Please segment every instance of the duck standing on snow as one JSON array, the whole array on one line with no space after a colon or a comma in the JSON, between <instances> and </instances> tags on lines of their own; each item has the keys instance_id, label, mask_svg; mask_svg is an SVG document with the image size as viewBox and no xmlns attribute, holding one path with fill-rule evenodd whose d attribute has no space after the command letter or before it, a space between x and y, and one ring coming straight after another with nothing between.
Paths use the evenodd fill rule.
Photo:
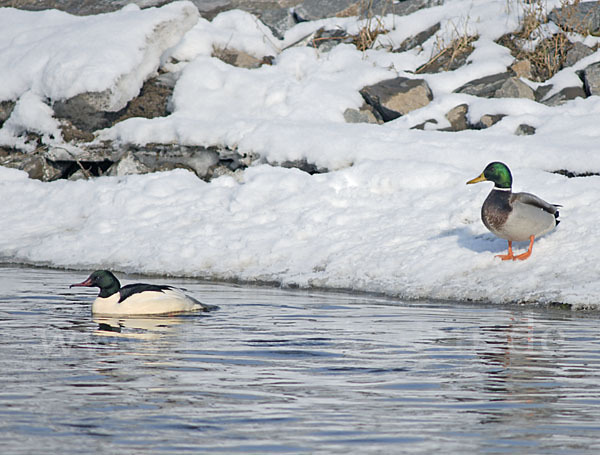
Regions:
<instances>
[{"instance_id":1,"label":"duck standing on snow","mask_svg":"<svg viewBox=\"0 0 600 455\"><path fill-rule=\"evenodd\" d=\"M215 307L203 304L193 298L188 296L180 289L165 285L156 285L140 283L128 285L121 287L119 280L108 270L99 270L94 272L83 282L71 285L70 287L100 287L100 292L92 305L92 314L128 316L135 315L155 315L197 311L207 311Z\"/></svg>"},{"instance_id":2,"label":"duck standing on snow","mask_svg":"<svg viewBox=\"0 0 600 455\"><path fill-rule=\"evenodd\" d=\"M559 222L558 205L551 204L530 193L512 193L512 176L510 170L503 162L493 162L488 164L481 175L467 182L469 184L485 181L494 181L494 187L482 205L481 216L484 224L495 235L508 241L508 255L496 255L503 260L526 260L531 254L535 238L540 236L552 230ZM512 241L526 241L530 242L527 252L514 256L512 249Z\"/></svg>"}]
</instances>

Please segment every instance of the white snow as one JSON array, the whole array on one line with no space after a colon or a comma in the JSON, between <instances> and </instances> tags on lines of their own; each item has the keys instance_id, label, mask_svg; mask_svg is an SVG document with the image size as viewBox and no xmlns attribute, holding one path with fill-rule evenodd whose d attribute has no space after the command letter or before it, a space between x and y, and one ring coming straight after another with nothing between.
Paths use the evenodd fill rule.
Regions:
<instances>
[{"instance_id":1,"label":"white snow","mask_svg":"<svg viewBox=\"0 0 600 455\"><path fill-rule=\"evenodd\" d=\"M438 39L447 39L457 30L479 35L469 65L453 72L415 76L412 72L431 57L437 41L430 38L422 49L393 54L381 49L360 52L350 45L339 45L328 53L293 44L324 24L353 31L362 26L355 17L297 24L279 41L255 17L237 10L223 13L210 22L194 15L190 1L144 10L129 5L119 12L82 18L54 11L33 13L0 7L0 60L0 100L19 99L16 108L0 130L0 144L28 148L23 132L30 129L46 135L46 143L60 143L57 121L52 117L52 102L88 91L112 91L119 100L135 95L146 78L162 64L165 69L180 72L172 102L173 113L165 118L127 120L101 132L99 138L141 144L152 142L230 146L263 159L236 179L226 176L206 183L184 170L153 174L46 183L28 179L24 172L0 167L0 260L86 269L108 268L122 271L254 281L378 292L405 298L467 299L496 302L565 302L577 308L599 306L596 263L600 263L600 211L593 209L600 197L600 177L569 179L548 171L600 172L600 97L577 99L553 108L524 99L483 99L451 92L469 80L503 71L513 58L492 40L517 26L519 10L505 0L482 2L447 0L444 5L403 17L386 16L383 23L394 30L379 44L396 43L440 20L442 25ZM489 233L480 220L480 208L491 184L464 185L494 160L506 161L513 173L515 190L532 192L553 203L562 204L560 227L535 242L533 256L525 262L503 262L493 256L506 251L506 242ZM363 86L397 76L426 78L435 96L432 104L383 125L346 124L342 113L363 103L358 92ZM509 114L488 130L453 133L411 130L412 126L433 118L443 127L445 113L462 102L469 104L469 116L474 123L484 114ZM251 70L232 67L210 56L213 48L229 46L258 56L275 55L274 65ZM316 175L267 165L288 160L306 160L332 172ZM556 75L551 81L564 88L576 79L575 70L600 59L599 53ZM523 122L538 128L534 136L515 136L515 129ZM170 24L166 35L156 34L157 24ZM171 26L181 18L180 28Z\"/></svg>"}]
</instances>

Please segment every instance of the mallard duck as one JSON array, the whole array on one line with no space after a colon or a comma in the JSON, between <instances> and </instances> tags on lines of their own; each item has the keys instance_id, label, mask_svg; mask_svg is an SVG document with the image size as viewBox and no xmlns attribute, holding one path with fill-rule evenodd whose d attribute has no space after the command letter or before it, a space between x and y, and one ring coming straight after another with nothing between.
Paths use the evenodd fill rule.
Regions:
<instances>
[{"instance_id":1,"label":"mallard duck","mask_svg":"<svg viewBox=\"0 0 600 455\"><path fill-rule=\"evenodd\" d=\"M503 260L526 260L531 254L535 238L540 236L554 229L559 223L558 205L551 204L530 193L512 193L512 176L510 170L503 162L491 162L486 167L480 176L466 182L470 184L486 181L494 181L494 186L482 206L481 215L484 225L495 235L508 241L508 255L496 255ZM512 248L512 241L526 241L530 241L528 250L524 253L514 256Z\"/></svg>"},{"instance_id":2,"label":"mallard duck","mask_svg":"<svg viewBox=\"0 0 600 455\"><path fill-rule=\"evenodd\" d=\"M92 305L92 314L128 316L137 315L150 315L169 314L194 311L207 311L215 307L206 305L187 295L180 289L166 285L156 285L141 283L131 284L121 287L119 280L108 270L99 270L92 273L85 281L71 285L70 287L98 287L101 291Z\"/></svg>"}]
</instances>

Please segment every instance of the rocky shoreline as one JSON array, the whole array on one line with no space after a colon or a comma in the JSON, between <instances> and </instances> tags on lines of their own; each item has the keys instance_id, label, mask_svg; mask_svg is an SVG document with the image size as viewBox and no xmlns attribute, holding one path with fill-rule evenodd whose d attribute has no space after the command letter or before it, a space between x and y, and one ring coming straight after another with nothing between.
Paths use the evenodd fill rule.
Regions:
<instances>
[{"instance_id":1,"label":"rocky shoreline","mask_svg":"<svg viewBox=\"0 0 600 455\"><path fill-rule=\"evenodd\" d=\"M97 132L130 118L155 118L171 114L170 101L178 76L163 65L146 80L138 94L120 103L111 102L112 93L83 93L66 100L50 101L54 117L59 121L63 146L54 141L50 144L36 131L26 131L22 135L29 149L0 146L0 165L25 170L31 178L47 181L86 178L105 175L128 175L180 168L189 169L205 181L224 174L234 174L261 158L218 144L208 146L152 143L144 146L97 141ZM598 50L578 41L572 42L566 36L575 32L580 36L597 35L600 30L600 2L580 3L576 3L537 17L538 26L549 21L556 25L557 33L538 41L536 48L524 50L523 40L532 39L535 27L503 36L497 43L509 49L515 60L504 72L472 80L454 91L484 98L525 98L553 108L573 99L600 95L600 61L594 62L577 72L581 82L554 93L546 81L559 70L573 65ZM288 0L274 1L218 0L193 2L202 16L209 19L226 10L241 9L254 14L279 37L295 23L330 17L371 17L391 13L401 15L441 4L443 0L406 0L396 3L386 0L368 2L353 0L310 1ZM453 71L467 65L475 36L461 36L414 72L414 77L397 77L364 87L360 92L365 102L360 109L347 109L344 114L345 122L383 124L431 103L434 97L426 81L419 74ZM507 115L500 113L483 114L477 121L469 120L469 104L463 103L446 112L449 128L432 119L416 124L411 128L455 132L469 129L478 130L491 127ZM352 44L364 51L375 43L372 36L387 32L375 26L364 31L370 36L350 35L342 30L320 29L295 45L316 47L321 52L327 52L340 43ZM78 15L95 14L113 11L131 2L23 1L0 1L0 6L34 10L56 8ZM277 55L252 56L237 48L216 49L212 55L231 65L250 69L275 64ZM386 50L390 52L406 52L419 47L440 29L439 23ZM11 118L18 100L0 100L0 127ZM270 163L286 167L296 167L310 173L327 172L308 162ZM536 134L533 125L521 124L514 132L519 135ZM134 1L143 8L166 5L169 1ZM556 170L568 176L578 175L566 170Z\"/></svg>"}]
</instances>

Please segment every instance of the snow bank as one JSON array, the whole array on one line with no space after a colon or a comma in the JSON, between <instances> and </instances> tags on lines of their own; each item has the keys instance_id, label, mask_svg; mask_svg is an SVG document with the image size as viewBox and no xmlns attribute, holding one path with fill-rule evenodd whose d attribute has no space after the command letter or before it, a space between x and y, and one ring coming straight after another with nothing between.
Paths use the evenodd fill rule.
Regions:
<instances>
[{"instance_id":1,"label":"snow bank","mask_svg":"<svg viewBox=\"0 0 600 455\"><path fill-rule=\"evenodd\" d=\"M49 106L55 101L67 99L86 92L94 94L90 98L99 110L117 111L138 94L143 82L158 69L164 52L178 43L198 19L198 12L192 2L174 2L163 7L141 10L133 4L117 12L90 16L76 16L54 10L32 12L9 8L0 8L0 73L2 81L0 85L0 100L19 100L16 111L0 130L0 144L28 149L19 135L24 131L35 131L58 143L60 136L57 121L52 118L53 112Z\"/></svg>"},{"instance_id":2,"label":"snow bank","mask_svg":"<svg viewBox=\"0 0 600 455\"><path fill-rule=\"evenodd\" d=\"M486 2L484 7L470 1L448 0L444 5L403 18L389 18L423 30L434 19L443 21L443 31L460 18L470 17L467 26L480 34L470 65L454 72L424 75L436 96L432 104L383 125L346 124L342 113L363 103L358 91L363 86L410 71L429 59L434 42L426 42L424 51L393 54L378 50L363 52L344 44L325 54L305 47L285 47L319 24L299 24L279 43L249 14L230 11L209 23L201 18L180 43L165 54L184 60L175 66L181 73L172 99L173 114L163 118L127 120L101 133L100 138L141 144L152 142L231 146L275 162L304 159L333 172L312 176L297 170L258 165L246 170L238 181L226 176L207 183L182 170L158 174L47 183L29 180L23 172L0 168L0 255L3 260L88 269L103 267L123 271L209 277L378 292L405 298L469 299L496 302L563 302L579 307L598 307L595 263L600 262L600 212L592 208L600 196L600 177L569 179L547 171L566 169L579 172L599 172L600 97L577 99L553 108L522 99L483 99L451 92L469 79L492 74L510 63L510 56L492 40L516 24L505 0ZM178 39L162 41L150 54L143 50L157 25L180 19L195 20L187 1L145 11L131 7L109 15L77 18L53 11L32 14L0 9L0 19L11 28L12 46L21 50L0 49L0 62L7 84L1 87L2 99L21 97L16 109L0 134L17 134L21 124L50 134L57 129L50 112L40 105L41 96L56 99L87 91L115 87L122 74L138 74L134 68L155 69L161 50ZM552 203L563 204L561 226L535 243L533 256L525 262L502 262L493 256L504 251L507 243L487 232L478 215L490 184L464 185L494 159L504 161L512 168L516 191L532 191ZM411 126L434 117L443 126L445 112L467 101L472 122L484 114L509 114L488 130L452 133L410 130ZM250 70L235 68L209 56L213 46L229 42L258 57L276 51L276 65ZM538 128L534 136L515 136L515 129L523 122ZM328 21L349 28L357 25L347 18ZM75 51L74 40L85 42L86 52ZM402 26L397 28L397 41L405 38ZM566 71L557 81L570 78Z\"/></svg>"}]
</instances>

